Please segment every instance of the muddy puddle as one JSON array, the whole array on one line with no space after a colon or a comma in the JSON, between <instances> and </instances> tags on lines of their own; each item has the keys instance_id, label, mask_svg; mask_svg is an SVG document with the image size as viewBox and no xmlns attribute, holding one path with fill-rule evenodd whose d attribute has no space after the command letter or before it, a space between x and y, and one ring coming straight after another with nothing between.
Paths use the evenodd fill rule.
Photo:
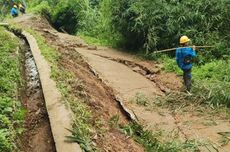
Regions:
<instances>
[{"instance_id":1,"label":"muddy puddle","mask_svg":"<svg viewBox=\"0 0 230 152\"><path fill-rule=\"evenodd\" d=\"M56 152L55 145L52 134L49 120L45 104L44 98L40 81L39 76L35 62L29 46L27 42L24 38L20 38L20 48L19 50L21 62L21 71L23 79L23 88L21 92L21 99L22 103L27 110L24 127L25 131L20 139L19 145L20 151L27 152Z\"/></svg>"}]
</instances>

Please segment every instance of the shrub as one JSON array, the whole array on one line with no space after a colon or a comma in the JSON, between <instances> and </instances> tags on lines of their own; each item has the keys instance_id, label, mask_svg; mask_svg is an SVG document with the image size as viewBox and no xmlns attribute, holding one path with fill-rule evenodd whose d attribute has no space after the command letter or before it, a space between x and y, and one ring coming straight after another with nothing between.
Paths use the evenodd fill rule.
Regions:
<instances>
[{"instance_id":1,"label":"shrub","mask_svg":"<svg viewBox=\"0 0 230 152\"><path fill-rule=\"evenodd\" d=\"M154 0L156 1L148 0L143 1L141 0L120 0L118 1L112 1L112 20L115 29L119 31L124 36L124 46L133 49L139 49L154 50L175 47L178 45L178 40L181 35L188 35L193 39L193 43L197 45L214 45L218 48L208 50L204 53L207 59L220 58L224 55L229 55L230 52L228 48L229 46L229 27L227 25L230 20L230 16L227 9L230 4L228 0L222 0L218 1L214 0L198 0L200 1L192 0L183 1L177 0Z\"/></svg>"},{"instance_id":2,"label":"shrub","mask_svg":"<svg viewBox=\"0 0 230 152\"><path fill-rule=\"evenodd\" d=\"M47 18L50 18L50 15L51 11L50 13L51 8L48 2L49 1L42 1L39 5L35 5L34 3L34 7L32 9L33 12L37 14L41 14L43 16Z\"/></svg>"},{"instance_id":3,"label":"shrub","mask_svg":"<svg viewBox=\"0 0 230 152\"><path fill-rule=\"evenodd\" d=\"M3 30L5 29L0 28L0 51L1 49L0 58L0 113L0 151L9 152L13 151L15 147L14 141L16 138L17 132L16 130L20 128L24 119L25 112L22 107L20 103L17 99L18 89L17 91L18 86L21 82L20 75L20 70L18 57L15 52L16 51L16 47L19 45L17 39L12 39L12 38L8 33Z\"/></svg>"}]
</instances>

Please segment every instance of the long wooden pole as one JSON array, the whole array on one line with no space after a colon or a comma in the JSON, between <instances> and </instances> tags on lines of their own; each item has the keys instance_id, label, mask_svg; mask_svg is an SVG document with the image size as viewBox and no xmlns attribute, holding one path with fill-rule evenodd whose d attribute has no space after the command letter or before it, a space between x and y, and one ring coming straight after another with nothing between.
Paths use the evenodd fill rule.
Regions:
<instances>
[{"instance_id":1,"label":"long wooden pole","mask_svg":"<svg viewBox=\"0 0 230 152\"><path fill-rule=\"evenodd\" d=\"M1 21L0 26L9 26L9 24L7 23L2 23Z\"/></svg>"},{"instance_id":2,"label":"long wooden pole","mask_svg":"<svg viewBox=\"0 0 230 152\"><path fill-rule=\"evenodd\" d=\"M167 49L156 51L153 52L155 53L159 53L172 51L178 49L176 48L169 48L171 49ZM214 46L195 46L197 48L214 48ZM188 47L192 48L193 46L188 46L186 47L177 47L180 48L188 48Z\"/></svg>"}]
</instances>

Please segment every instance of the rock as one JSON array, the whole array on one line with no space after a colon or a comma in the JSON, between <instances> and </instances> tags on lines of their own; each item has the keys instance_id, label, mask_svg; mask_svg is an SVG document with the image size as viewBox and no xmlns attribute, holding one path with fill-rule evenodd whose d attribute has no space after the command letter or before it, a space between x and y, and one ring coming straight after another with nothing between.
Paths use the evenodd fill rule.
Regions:
<instances>
[{"instance_id":1,"label":"rock","mask_svg":"<svg viewBox=\"0 0 230 152\"><path fill-rule=\"evenodd\" d=\"M151 75L149 79L152 81L155 80L156 76L155 75Z\"/></svg>"},{"instance_id":2,"label":"rock","mask_svg":"<svg viewBox=\"0 0 230 152\"><path fill-rule=\"evenodd\" d=\"M49 30L47 29L43 29L44 32L49 33Z\"/></svg>"},{"instance_id":3,"label":"rock","mask_svg":"<svg viewBox=\"0 0 230 152\"><path fill-rule=\"evenodd\" d=\"M148 73L144 70L142 70L138 72L141 73L139 74L145 75Z\"/></svg>"},{"instance_id":4,"label":"rock","mask_svg":"<svg viewBox=\"0 0 230 152\"><path fill-rule=\"evenodd\" d=\"M41 111L40 107L35 113L35 115L38 115Z\"/></svg>"},{"instance_id":5,"label":"rock","mask_svg":"<svg viewBox=\"0 0 230 152\"><path fill-rule=\"evenodd\" d=\"M99 139L98 138L98 135L97 134L92 138L95 140Z\"/></svg>"},{"instance_id":6,"label":"rock","mask_svg":"<svg viewBox=\"0 0 230 152\"><path fill-rule=\"evenodd\" d=\"M141 70L141 68L137 66L131 69L136 72L142 71Z\"/></svg>"},{"instance_id":7,"label":"rock","mask_svg":"<svg viewBox=\"0 0 230 152\"><path fill-rule=\"evenodd\" d=\"M157 69L153 68L155 69L150 69L150 72L154 74L156 74L160 73L160 69Z\"/></svg>"},{"instance_id":8,"label":"rock","mask_svg":"<svg viewBox=\"0 0 230 152\"><path fill-rule=\"evenodd\" d=\"M88 46L88 48L86 49L91 50L97 50L97 46Z\"/></svg>"},{"instance_id":9,"label":"rock","mask_svg":"<svg viewBox=\"0 0 230 152\"><path fill-rule=\"evenodd\" d=\"M88 47L88 45L84 43L83 42L82 47Z\"/></svg>"},{"instance_id":10,"label":"rock","mask_svg":"<svg viewBox=\"0 0 230 152\"><path fill-rule=\"evenodd\" d=\"M137 66L133 68L132 69L132 70L143 75L146 75L148 73L146 71Z\"/></svg>"},{"instance_id":11,"label":"rock","mask_svg":"<svg viewBox=\"0 0 230 152\"><path fill-rule=\"evenodd\" d=\"M53 32L47 29L43 29L44 32L49 33L55 36L59 36L57 34L57 32Z\"/></svg>"},{"instance_id":12,"label":"rock","mask_svg":"<svg viewBox=\"0 0 230 152\"><path fill-rule=\"evenodd\" d=\"M152 75L151 74L147 74L149 75L146 75L146 78L150 79Z\"/></svg>"}]
</instances>

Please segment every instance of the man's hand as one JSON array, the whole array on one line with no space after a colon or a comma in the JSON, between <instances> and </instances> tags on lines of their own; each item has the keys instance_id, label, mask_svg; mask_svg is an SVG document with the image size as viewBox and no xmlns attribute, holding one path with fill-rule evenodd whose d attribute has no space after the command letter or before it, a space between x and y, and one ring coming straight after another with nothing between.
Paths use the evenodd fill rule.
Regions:
<instances>
[{"instance_id":1,"label":"man's hand","mask_svg":"<svg viewBox=\"0 0 230 152\"><path fill-rule=\"evenodd\" d=\"M193 47L192 47L194 51L196 50L196 46L194 44Z\"/></svg>"}]
</instances>

